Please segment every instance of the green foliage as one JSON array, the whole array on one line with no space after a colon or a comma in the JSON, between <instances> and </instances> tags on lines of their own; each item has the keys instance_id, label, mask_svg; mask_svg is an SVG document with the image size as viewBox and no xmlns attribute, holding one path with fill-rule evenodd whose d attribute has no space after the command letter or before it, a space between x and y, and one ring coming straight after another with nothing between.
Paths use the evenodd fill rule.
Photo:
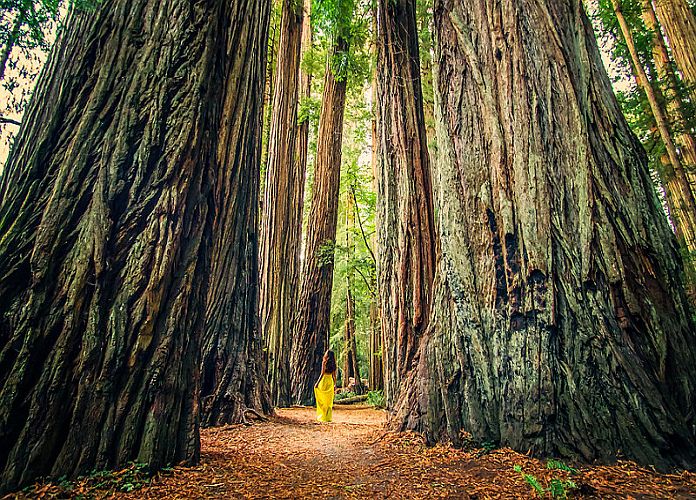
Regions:
<instances>
[{"instance_id":1,"label":"green foliage","mask_svg":"<svg viewBox=\"0 0 696 500\"><path fill-rule=\"evenodd\" d=\"M335 395L334 400L337 401L345 400L353 397L357 396L357 394L353 392L342 392L344 393L339 393Z\"/></svg>"},{"instance_id":2,"label":"green foliage","mask_svg":"<svg viewBox=\"0 0 696 500\"><path fill-rule=\"evenodd\" d=\"M327 240L321 244L317 255L318 257L320 268L331 264L334 262L334 257L336 249L336 242L329 240Z\"/></svg>"},{"instance_id":3,"label":"green foliage","mask_svg":"<svg viewBox=\"0 0 696 500\"><path fill-rule=\"evenodd\" d=\"M85 491L96 490L126 493L138 490L150 483L154 472L145 463L129 462L125 468L118 470L105 470L101 471L93 470L89 474L78 477L74 480L69 480L64 476L57 479L54 484L62 491L61 496L70 497L80 496ZM22 491L31 495L33 486L29 486ZM163 468L158 472L163 473L171 472L172 468Z\"/></svg>"},{"instance_id":4,"label":"green foliage","mask_svg":"<svg viewBox=\"0 0 696 500\"><path fill-rule=\"evenodd\" d=\"M563 462L558 460L550 459L547 463L547 469L552 470L562 470L568 472L572 474L576 474L577 470L569 466Z\"/></svg>"},{"instance_id":5,"label":"green foliage","mask_svg":"<svg viewBox=\"0 0 696 500\"><path fill-rule=\"evenodd\" d=\"M566 499L569 492L578 488L576 483L570 480L564 480L554 477L549 481L549 485L546 489L536 476L525 473L520 465L514 465L513 470L521 475L524 480L532 489L537 497L543 498L550 494L553 498ZM553 469L559 469L569 471L573 470L561 462L557 461L549 461L546 468ZM555 467L550 467L551 463Z\"/></svg>"},{"instance_id":6,"label":"green foliage","mask_svg":"<svg viewBox=\"0 0 696 500\"><path fill-rule=\"evenodd\" d=\"M298 125L307 122L311 123L315 121L318 121L321 109L321 101L313 97L309 97L307 98L302 98L299 103L298 108Z\"/></svg>"},{"instance_id":7,"label":"green foliage","mask_svg":"<svg viewBox=\"0 0 696 500\"><path fill-rule=\"evenodd\" d=\"M367 404L374 406L378 408L385 408L385 399L384 394L382 390L377 390L375 391L369 391L367 395Z\"/></svg>"}]
</instances>

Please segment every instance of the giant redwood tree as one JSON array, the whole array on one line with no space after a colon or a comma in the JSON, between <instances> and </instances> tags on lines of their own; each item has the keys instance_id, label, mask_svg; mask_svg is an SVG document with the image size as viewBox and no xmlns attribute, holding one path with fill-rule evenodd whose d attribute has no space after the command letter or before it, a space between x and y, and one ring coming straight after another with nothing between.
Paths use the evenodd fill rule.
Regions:
<instances>
[{"instance_id":1,"label":"giant redwood tree","mask_svg":"<svg viewBox=\"0 0 696 500\"><path fill-rule=\"evenodd\" d=\"M438 142L437 199L441 252L435 286L432 321L418 348L418 361L403 384L395 410L401 426L423 431L432 439L447 438L460 443L463 430L480 439L538 453L605 460L621 456L659 465L694 463L696 339L681 281L678 250L655 194L643 152L619 110L580 0L525 2L435 0L434 13Z\"/></svg>"},{"instance_id":2,"label":"giant redwood tree","mask_svg":"<svg viewBox=\"0 0 696 500\"><path fill-rule=\"evenodd\" d=\"M421 88L417 25L414 0L378 0L376 15L377 47L377 95L376 99L378 162L377 172L378 190L379 283L383 342L382 347L387 403L392 405L401 380L412 366L420 338L428 325L432 296L432 286L435 269L436 238L433 211L432 184Z\"/></svg>"},{"instance_id":3,"label":"giant redwood tree","mask_svg":"<svg viewBox=\"0 0 696 500\"><path fill-rule=\"evenodd\" d=\"M226 66L225 90L217 149L217 161L212 184L211 230L212 244L201 366L201 420L204 425L220 425L245 421L246 410L273 412L263 359L263 342L258 326L258 203L261 145L260 135L263 110L263 97L265 58L254 55L264 55L268 36L266 22L268 7L265 2L250 2L241 8L253 20L249 34L230 36L227 49L237 54Z\"/></svg>"},{"instance_id":4,"label":"giant redwood tree","mask_svg":"<svg viewBox=\"0 0 696 500\"><path fill-rule=\"evenodd\" d=\"M291 343L291 320L296 306L298 282L305 175L305 163L296 161L296 151L300 58L303 27L303 13L302 4L296 0L283 0L274 93L272 106L262 225L260 318L262 331L266 342L268 361L268 377L275 405L287 406L290 402L290 386L289 363Z\"/></svg>"},{"instance_id":5,"label":"giant redwood tree","mask_svg":"<svg viewBox=\"0 0 696 500\"><path fill-rule=\"evenodd\" d=\"M242 116L260 88L253 76L263 60L268 5L257 0L211 1L108 0L91 12L73 12L40 78L24 124L0 181L0 483L3 489L15 488L41 475L67 475L113 467L133 459L156 466L198 458L198 427L199 357L211 260L234 254L228 249L211 250L213 240L219 248L232 243L233 237L213 234L228 220L230 210L243 207L254 183L236 184L233 179L257 172L251 137L258 136L258 119ZM234 82L225 81L242 68L249 72ZM219 200L227 195L236 197L222 205ZM213 319L222 329L229 324Z\"/></svg>"},{"instance_id":6,"label":"giant redwood tree","mask_svg":"<svg viewBox=\"0 0 696 500\"><path fill-rule=\"evenodd\" d=\"M329 346L329 332L331 297L333 282L334 254L337 226L344 113L346 101L347 75L335 73L335 62L348 55L348 41L339 36L326 69L317 141L314 181L306 238L300 290L295 320L293 324L294 334L291 355L291 380L293 401L302 404L312 404L314 398L313 386L321 374L321 358Z\"/></svg>"}]
</instances>

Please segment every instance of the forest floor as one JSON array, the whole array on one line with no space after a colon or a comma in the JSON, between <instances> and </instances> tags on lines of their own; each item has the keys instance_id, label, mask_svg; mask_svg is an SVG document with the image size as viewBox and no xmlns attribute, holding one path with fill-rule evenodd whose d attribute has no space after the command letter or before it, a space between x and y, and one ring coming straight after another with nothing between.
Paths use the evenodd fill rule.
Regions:
<instances>
[{"instance_id":1,"label":"forest floor","mask_svg":"<svg viewBox=\"0 0 696 500\"><path fill-rule=\"evenodd\" d=\"M384 428L385 412L371 409L335 408L333 423L325 424L316 422L314 408L280 409L275 418L249 426L231 426L203 430L201 463L194 467L175 467L141 484L130 468L115 474L127 479L98 483L112 485L105 490L97 489L93 479L75 483L66 490L52 484L36 484L23 498L52 498L68 496L164 499L202 498L503 498L532 498L536 496L534 483L549 497L553 496L550 488L555 488L557 496L575 498L696 498L696 474L687 472L679 474L660 474L628 462L621 462L612 466L584 466L573 469L560 462L540 461L507 449L458 450L444 445L426 447L419 435L387 433ZM125 480L138 490L127 493L115 493L117 489L123 490Z\"/></svg>"}]
</instances>

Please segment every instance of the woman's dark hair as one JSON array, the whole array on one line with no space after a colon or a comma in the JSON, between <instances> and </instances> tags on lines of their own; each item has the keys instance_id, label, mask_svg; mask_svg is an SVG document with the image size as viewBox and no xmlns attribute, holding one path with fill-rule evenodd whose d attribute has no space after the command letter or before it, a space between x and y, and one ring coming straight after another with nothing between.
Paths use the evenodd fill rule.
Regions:
<instances>
[{"instance_id":1,"label":"woman's dark hair","mask_svg":"<svg viewBox=\"0 0 696 500\"><path fill-rule=\"evenodd\" d=\"M322 366L322 373L334 373L336 370L336 362L334 352L331 350L327 350L323 357Z\"/></svg>"}]
</instances>

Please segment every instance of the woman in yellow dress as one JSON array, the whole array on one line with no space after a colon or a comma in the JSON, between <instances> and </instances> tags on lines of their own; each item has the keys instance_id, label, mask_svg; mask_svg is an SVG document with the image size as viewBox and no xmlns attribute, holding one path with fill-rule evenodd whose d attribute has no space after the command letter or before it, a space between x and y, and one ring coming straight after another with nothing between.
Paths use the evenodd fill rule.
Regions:
<instances>
[{"instance_id":1,"label":"woman in yellow dress","mask_svg":"<svg viewBox=\"0 0 696 500\"><path fill-rule=\"evenodd\" d=\"M316 402L317 416L317 420L324 422L331 422L332 418L332 411L337 368L334 352L328 349L323 357L322 366L322 373L319 379L314 386L314 390Z\"/></svg>"}]
</instances>

